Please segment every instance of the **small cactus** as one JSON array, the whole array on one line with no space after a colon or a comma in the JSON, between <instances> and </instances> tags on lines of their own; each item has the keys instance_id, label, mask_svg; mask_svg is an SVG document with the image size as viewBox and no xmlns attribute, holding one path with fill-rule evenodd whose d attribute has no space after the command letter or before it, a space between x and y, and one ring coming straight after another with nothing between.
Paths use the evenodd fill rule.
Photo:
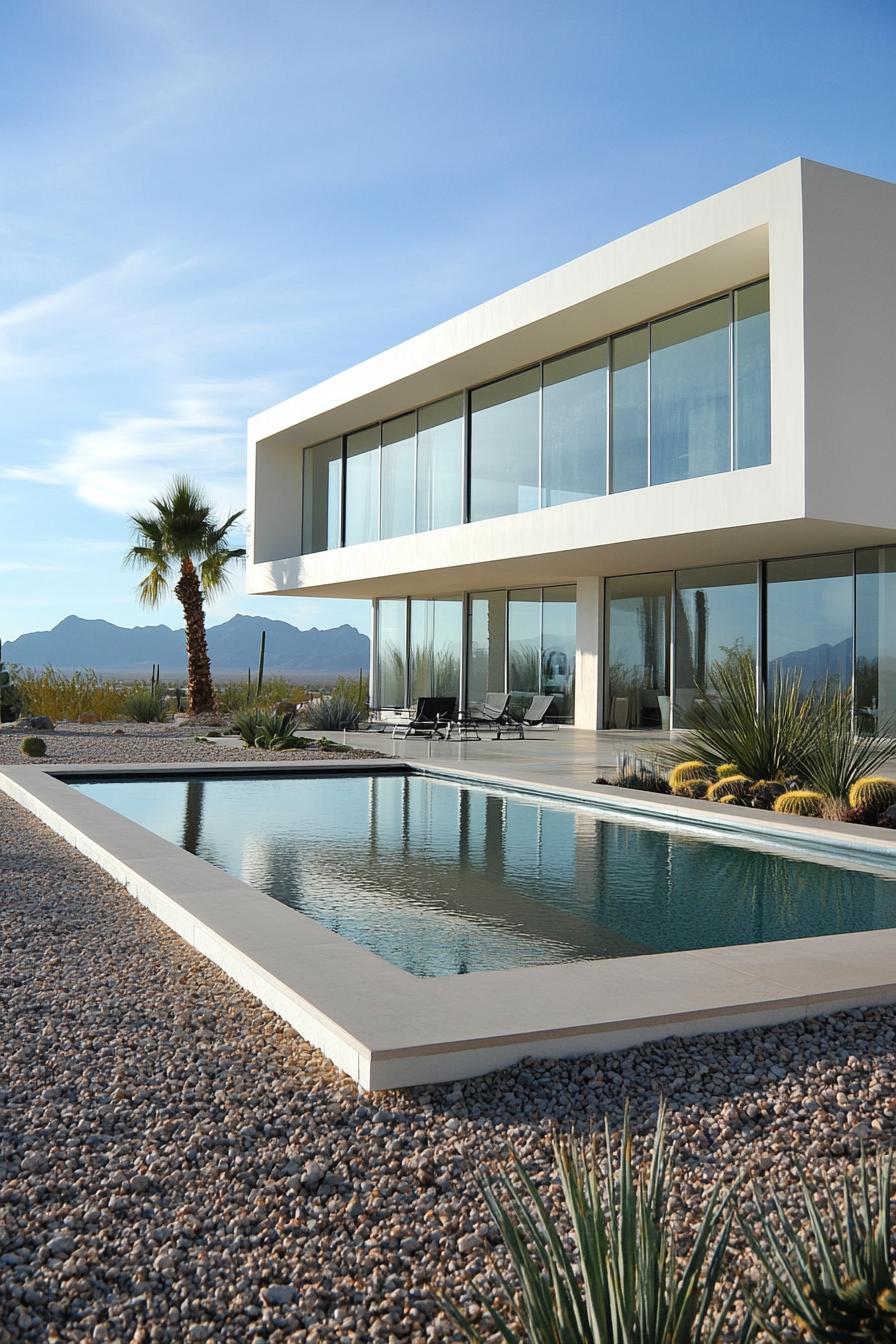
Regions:
<instances>
[{"instance_id":1,"label":"small cactus","mask_svg":"<svg viewBox=\"0 0 896 1344\"><path fill-rule=\"evenodd\" d=\"M736 805L741 801L735 794L727 793L722 796L714 800L721 804L730 805Z\"/></svg>"},{"instance_id":2,"label":"small cactus","mask_svg":"<svg viewBox=\"0 0 896 1344\"><path fill-rule=\"evenodd\" d=\"M706 777L684 780L671 790L675 796L697 799L705 799L712 781Z\"/></svg>"},{"instance_id":3,"label":"small cactus","mask_svg":"<svg viewBox=\"0 0 896 1344\"><path fill-rule=\"evenodd\" d=\"M711 784L707 790L706 796L709 801L721 801L726 794L738 797L742 795L745 797L749 794L752 781L746 776L738 773L724 777Z\"/></svg>"},{"instance_id":4,"label":"small cactus","mask_svg":"<svg viewBox=\"0 0 896 1344\"><path fill-rule=\"evenodd\" d=\"M812 790L799 789L784 792L775 800L773 810L781 814L809 817L820 817L825 801L825 795Z\"/></svg>"},{"instance_id":5,"label":"small cactus","mask_svg":"<svg viewBox=\"0 0 896 1344\"><path fill-rule=\"evenodd\" d=\"M45 740L38 736L29 735L24 738L21 743L21 752L26 756L32 758L38 758L46 755L47 748Z\"/></svg>"},{"instance_id":6,"label":"small cactus","mask_svg":"<svg viewBox=\"0 0 896 1344\"><path fill-rule=\"evenodd\" d=\"M695 760L678 763L670 771L668 779L669 785L673 793L678 793L678 786L689 781L706 779L710 772L710 768L703 762Z\"/></svg>"},{"instance_id":7,"label":"small cactus","mask_svg":"<svg viewBox=\"0 0 896 1344\"><path fill-rule=\"evenodd\" d=\"M896 803L896 781L883 777L868 776L861 778L854 783L849 790L848 801L851 808L868 808L880 813Z\"/></svg>"},{"instance_id":8,"label":"small cactus","mask_svg":"<svg viewBox=\"0 0 896 1344\"><path fill-rule=\"evenodd\" d=\"M741 773L737 765L730 763L724 763L716 768L716 775L719 780L735 776L739 776Z\"/></svg>"}]
</instances>

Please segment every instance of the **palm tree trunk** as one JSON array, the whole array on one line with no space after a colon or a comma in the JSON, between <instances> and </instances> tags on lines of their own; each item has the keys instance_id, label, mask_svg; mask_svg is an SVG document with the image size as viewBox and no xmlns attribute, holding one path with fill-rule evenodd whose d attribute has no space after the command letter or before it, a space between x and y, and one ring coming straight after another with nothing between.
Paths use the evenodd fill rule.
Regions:
<instances>
[{"instance_id":1,"label":"palm tree trunk","mask_svg":"<svg viewBox=\"0 0 896 1344\"><path fill-rule=\"evenodd\" d=\"M191 714L208 713L214 711L214 691L211 675L203 607L203 596L197 572L191 560L185 558L181 564L181 576L173 590L184 610L188 667L188 707Z\"/></svg>"}]
</instances>

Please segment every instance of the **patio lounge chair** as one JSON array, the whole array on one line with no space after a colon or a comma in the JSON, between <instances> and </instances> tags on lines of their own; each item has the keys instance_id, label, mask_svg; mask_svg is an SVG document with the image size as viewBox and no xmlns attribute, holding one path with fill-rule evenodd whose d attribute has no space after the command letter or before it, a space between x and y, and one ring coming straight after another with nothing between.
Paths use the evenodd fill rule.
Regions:
<instances>
[{"instance_id":1,"label":"patio lounge chair","mask_svg":"<svg viewBox=\"0 0 896 1344\"><path fill-rule=\"evenodd\" d=\"M515 734L522 740L525 735L525 729L543 726L554 701L554 695L534 696L521 718L517 720L512 719L508 722L497 726L496 741L505 735Z\"/></svg>"},{"instance_id":2,"label":"patio lounge chair","mask_svg":"<svg viewBox=\"0 0 896 1344\"><path fill-rule=\"evenodd\" d=\"M413 711L409 719L402 722L396 722L393 726L392 736L405 738L416 733L442 738L442 729L447 733L450 723L457 716L457 697L422 697L417 700Z\"/></svg>"},{"instance_id":3,"label":"patio lounge chair","mask_svg":"<svg viewBox=\"0 0 896 1344\"><path fill-rule=\"evenodd\" d=\"M510 721L508 710L510 699L510 693L487 693L484 702L470 705L467 717L469 721L479 724L496 726Z\"/></svg>"}]
</instances>

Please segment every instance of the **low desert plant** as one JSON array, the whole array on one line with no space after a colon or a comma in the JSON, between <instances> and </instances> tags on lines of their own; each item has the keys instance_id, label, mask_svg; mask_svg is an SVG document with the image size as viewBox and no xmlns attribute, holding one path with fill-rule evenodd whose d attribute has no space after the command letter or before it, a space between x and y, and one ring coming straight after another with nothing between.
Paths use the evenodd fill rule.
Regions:
<instances>
[{"instance_id":1,"label":"low desert plant","mask_svg":"<svg viewBox=\"0 0 896 1344\"><path fill-rule=\"evenodd\" d=\"M20 749L22 754L30 758L37 758L45 756L47 751L46 743L44 739L38 736L32 736L30 735L23 738Z\"/></svg>"},{"instance_id":2,"label":"low desert plant","mask_svg":"<svg viewBox=\"0 0 896 1344\"><path fill-rule=\"evenodd\" d=\"M346 745L334 742L326 737L321 737L316 744L319 750L338 753L350 751L352 749ZM306 738L302 741L308 741Z\"/></svg>"},{"instance_id":3,"label":"low desert plant","mask_svg":"<svg viewBox=\"0 0 896 1344\"><path fill-rule=\"evenodd\" d=\"M820 817L826 802L826 796L818 791L803 789L785 791L776 798L773 807L774 811L781 814L809 817Z\"/></svg>"},{"instance_id":4,"label":"low desert plant","mask_svg":"<svg viewBox=\"0 0 896 1344\"><path fill-rule=\"evenodd\" d=\"M760 779L756 781L750 788L750 806L771 811L777 798L787 790L786 784L781 781Z\"/></svg>"},{"instance_id":5,"label":"low desert plant","mask_svg":"<svg viewBox=\"0 0 896 1344\"><path fill-rule=\"evenodd\" d=\"M896 781L880 776L867 776L859 779L851 786L848 796L848 803L851 808L867 808L879 813L896 804Z\"/></svg>"},{"instance_id":6,"label":"low desert plant","mask_svg":"<svg viewBox=\"0 0 896 1344\"><path fill-rule=\"evenodd\" d=\"M692 780L707 778L711 771L704 761L697 759L680 761L672 767L668 775L668 782L673 794L679 785Z\"/></svg>"},{"instance_id":7,"label":"low desert plant","mask_svg":"<svg viewBox=\"0 0 896 1344\"><path fill-rule=\"evenodd\" d=\"M509 1310L475 1292L486 1328L470 1322L454 1302L441 1302L463 1338L478 1343L497 1337L510 1344L708 1344L719 1340L734 1295L722 1287L731 1222L731 1195L713 1188L688 1254L680 1259L670 1206L669 1161L661 1106L649 1163L635 1161L630 1124L626 1113L619 1142L615 1145L606 1122L603 1140L557 1137L554 1147L566 1212L573 1233L571 1250L538 1187L515 1152L497 1174L482 1176L479 1187L508 1254L513 1274L497 1273ZM742 1338L753 1334L748 1324Z\"/></svg>"},{"instance_id":8,"label":"low desert plant","mask_svg":"<svg viewBox=\"0 0 896 1344\"><path fill-rule=\"evenodd\" d=\"M304 720L308 727L320 731L346 729L355 729L360 721L361 713L357 698L352 698L334 693L309 704L304 713Z\"/></svg>"},{"instance_id":9,"label":"low desert plant","mask_svg":"<svg viewBox=\"0 0 896 1344\"><path fill-rule=\"evenodd\" d=\"M658 766L655 760L647 760L640 756L622 752L617 758L617 775L614 783L619 787L669 794L670 789L665 770Z\"/></svg>"},{"instance_id":10,"label":"low desert plant","mask_svg":"<svg viewBox=\"0 0 896 1344\"><path fill-rule=\"evenodd\" d=\"M280 713L275 710L251 709L235 716L232 725L234 731L240 736L247 746L270 750L294 749L307 743L307 739L299 739L294 732L298 722L296 714Z\"/></svg>"},{"instance_id":11,"label":"low desert plant","mask_svg":"<svg viewBox=\"0 0 896 1344\"><path fill-rule=\"evenodd\" d=\"M694 799L705 799L712 780L708 778L699 778L684 781L670 791L676 796Z\"/></svg>"},{"instance_id":12,"label":"low desert plant","mask_svg":"<svg viewBox=\"0 0 896 1344\"><path fill-rule=\"evenodd\" d=\"M896 1268L892 1248L893 1154L888 1152L869 1159L864 1153L854 1175L844 1174L839 1197L826 1179L812 1182L801 1172L800 1183L804 1217L795 1223L775 1193L770 1199L772 1214L760 1215L759 1232L744 1222L741 1229L775 1292L762 1301L752 1301L754 1316L774 1341L805 1337L813 1344L896 1344ZM763 1209L763 1194L755 1191L757 1207Z\"/></svg>"},{"instance_id":13,"label":"low desert plant","mask_svg":"<svg viewBox=\"0 0 896 1344\"><path fill-rule=\"evenodd\" d=\"M163 721L166 715L165 703L161 695L152 689L141 687L133 690L125 699L122 706L122 710L126 717L136 722L146 723Z\"/></svg>"},{"instance_id":14,"label":"low desert plant","mask_svg":"<svg viewBox=\"0 0 896 1344\"><path fill-rule=\"evenodd\" d=\"M709 801L720 801L724 795L729 794L744 801L749 797L752 781L742 774L730 774L719 779L708 787L706 796Z\"/></svg>"},{"instance_id":15,"label":"low desert plant","mask_svg":"<svg viewBox=\"0 0 896 1344\"><path fill-rule=\"evenodd\" d=\"M717 779L721 779L740 774L737 766L729 761L718 766L716 770Z\"/></svg>"}]
</instances>

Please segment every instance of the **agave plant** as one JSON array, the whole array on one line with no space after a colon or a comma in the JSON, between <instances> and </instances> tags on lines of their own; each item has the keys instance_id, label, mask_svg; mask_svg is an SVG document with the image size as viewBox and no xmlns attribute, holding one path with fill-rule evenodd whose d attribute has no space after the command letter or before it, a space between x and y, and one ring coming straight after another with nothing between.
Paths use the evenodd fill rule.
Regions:
<instances>
[{"instance_id":1,"label":"agave plant","mask_svg":"<svg viewBox=\"0 0 896 1344\"><path fill-rule=\"evenodd\" d=\"M275 710L251 710L235 716L233 720L233 728L248 746L269 750L278 750L294 748L304 745L306 740L296 737L297 716L291 713L281 713Z\"/></svg>"},{"instance_id":2,"label":"agave plant","mask_svg":"<svg viewBox=\"0 0 896 1344\"><path fill-rule=\"evenodd\" d=\"M305 716L306 722L310 728L321 731L356 728L360 720L361 712L357 699L341 694L335 693L310 704L307 708Z\"/></svg>"},{"instance_id":3,"label":"agave plant","mask_svg":"<svg viewBox=\"0 0 896 1344\"><path fill-rule=\"evenodd\" d=\"M732 1220L731 1195L717 1185L711 1194L689 1253L681 1258L669 1217L668 1156L665 1140L665 1109L661 1106L649 1164L635 1165L627 1111L617 1150L606 1122L603 1140L555 1139L555 1155L572 1232L572 1252L521 1159L515 1153L496 1175L482 1178L479 1186L511 1260L512 1277L497 1273L510 1308L507 1315L490 1300L478 1299L490 1329L486 1335L451 1301L440 1302L464 1338L477 1344L496 1335L509 1344L714 1344L719 1340L735 1295L723 1291L722 1280ZM741 1341L753 1339L756 1328L750 1319L742 1326Z\"/></svg>"},{"instance_id":4,"label":"agave plant","mask_svg":"<svg viewBox=\"0 0 896 1344\"><path fill-rule=\"evenodd\" d=\"M811 1182L801 1173L800 1188L810 1233L794 1225L775 1194L771 1200L777 1227L766 1217L761 1220L761 1236L744 1223L741 1229L767 1275L774 1294L769 1301L753 1302L754 1319L776 1340L793 1339L793 1324L782 1325L771 1317L769 1309L776 1300L812 1344L856 1344L873 1341L883 1344L896 1343L896 1286L891 1213L893 1158L891 1153L868 1160L863 1153L856 1180L844 1176L839 1200L828 1181Z\"/></svg>"},{"instance_id":5,"label":"agave plant","mask_svg":"<svg viewBox=\"0 0 896 1344\"><path fill-rule=\"evenodd\" d=\"M804 766L820 730L813 696L802 696L800 672L777 673L770 687L757 694L755 671L751 656L745 655L713 666L708 676L710 693L699 698L685 716L686 732L680 740L663 751L663 758L671 763L696 759L714 768L735 764L739 773L753 780L772 780L794 776L804 777Z\"/></svg>"}]
</instances>

